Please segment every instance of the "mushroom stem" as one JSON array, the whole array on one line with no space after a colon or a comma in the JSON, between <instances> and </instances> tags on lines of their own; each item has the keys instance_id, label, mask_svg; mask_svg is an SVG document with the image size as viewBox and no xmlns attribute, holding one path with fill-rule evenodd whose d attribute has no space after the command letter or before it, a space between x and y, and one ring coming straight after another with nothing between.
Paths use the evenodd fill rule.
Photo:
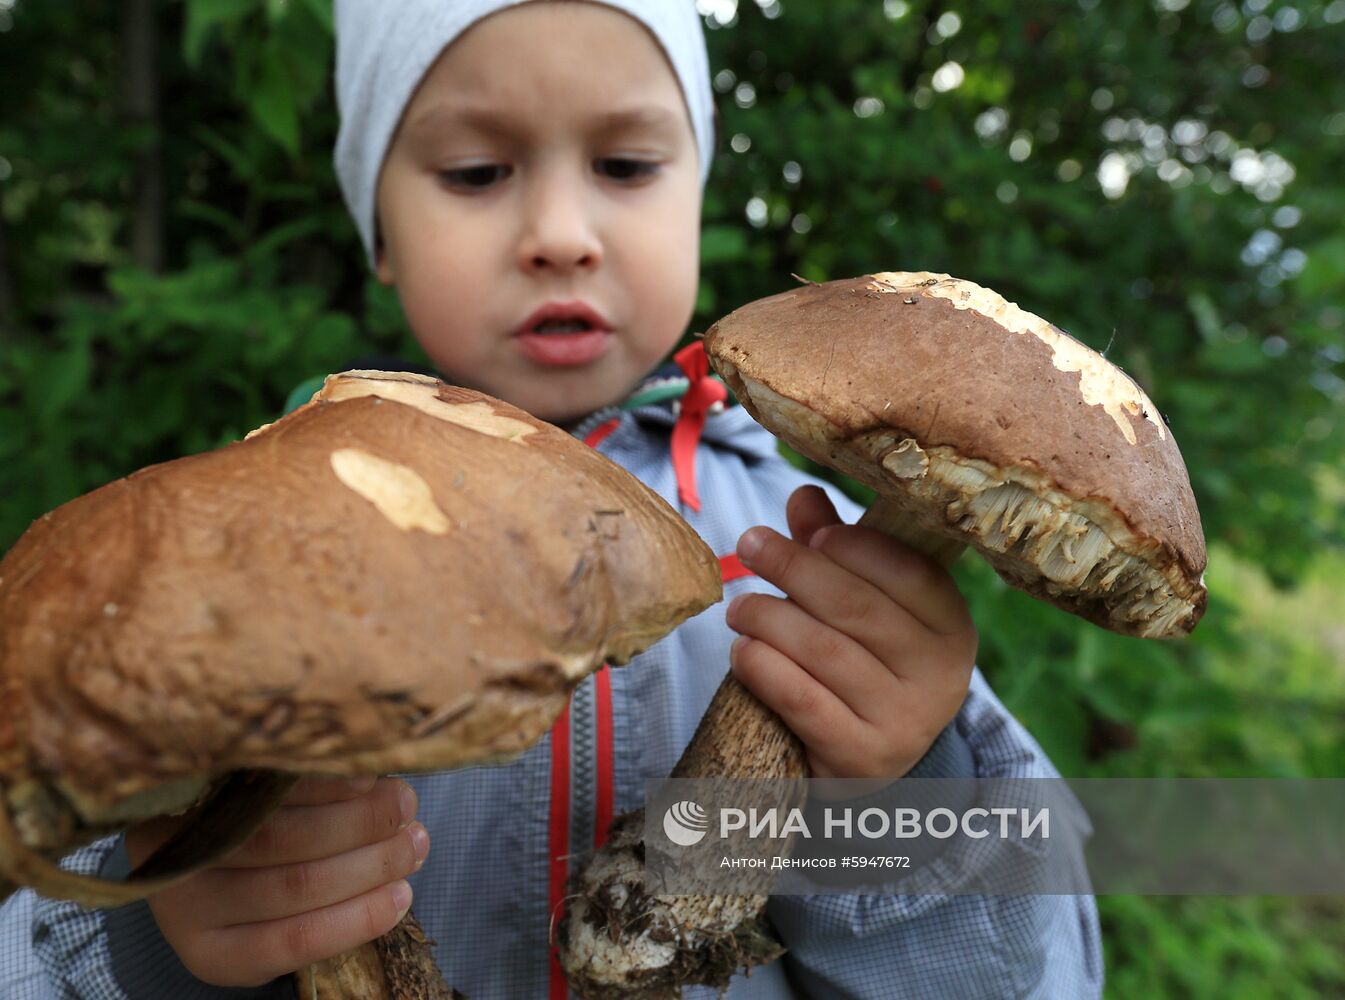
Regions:
<instances>
[{"instance_id":1,"label":"mushroom stem","mask_svg":"<svg viewBox=\"0 0 1345 1000\"><path fill-rule=\"evenodd\" d=\"M704 714L693 737L670 775L675 779L691 779L727 776L746 779L802 778L807 770L802 745L776 714L752 695L730 672L725 677Z\"/></svg>"},{"instance_id":2,"label":"mushroom stem","mask_svg":"<svg viewBox=\"0 0 1345 1000\"><path fill-rule=\"evenodd\" d=\"M392 931L379 938L347 953L313 965L295 973L295 984L298 1000L465 1000L461 994L448 987L433 958L431 943L410 911Z\"/></svg>"},{"instance_id":3,"label":"mushroom stem","mask_svg":"<svg viewBox=\"0 0 1345 1000\"><path fill-rule=\"evenodd\" d=\"M643 809L619 816L610 827L608 840L579 875L577 889L555 934L563 967L572 989L587 1000L615 1000L633 997L668 1000L681 996L681 986L696 983L723 988L737 969L763 964L780 956L784 950L763 916L771 876L763 875L759 893L722 895L656 895L646 884ZM730 673L724 678L671 776L676 779L732 778L745 780L800 779L808 773L802 744L773 711L758 700ZM773 849L744 843L741 852ZM785 788L800 788L786 780Z\"/></svg>"},{"instance_id":4,"label":"mushroom stem","mask_svg":"<svg viewBox=\"0 0 1345 1000\"><path fill-rule=\"evenodd\" d=\"M557 934L562 963L573 990L589 1000L623 997L679 997L681 986L695 983L723 988L736 971L773 960L784 953L765 916L769 879L752 895L666 895L653 893L644 885L646 846L643 842L644 818L642 810L619 817L612 825L609 839L579 875L579 887ZM803 745L781 720L730 673L725 676L671 775L673 779L727 778L756 781L781 780L783 796L799 787L788 782L808 775ZM922 529L900 505L880 496L859 520L858 525L879 530L946 567L956 559L966 545Z\"/></svg>"},{"instance_id":5,"label":"mushroom stem","mask_svg":"<svg viewBox=\"0 0 1345 1000\"><path fill-rule=\"evenodd\" d=\"M880 531L946 568L954 563L967 546L964 542L926 530L915 521L910 513L892 499L879 495L856 523L860 526Z\"/></svg>"}]
</instances>

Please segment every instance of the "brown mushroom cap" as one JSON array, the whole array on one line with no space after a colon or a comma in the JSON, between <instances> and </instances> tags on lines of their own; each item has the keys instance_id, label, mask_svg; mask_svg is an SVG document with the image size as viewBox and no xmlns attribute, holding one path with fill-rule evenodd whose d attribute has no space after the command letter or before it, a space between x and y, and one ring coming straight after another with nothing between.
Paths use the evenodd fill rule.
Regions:
<instances>
[{"instance_id":1,"label":"brown mushroom cap","mask_svg":"<svg viewBox=\"0 0 1345 1000\"><path fill-rule=\"evenodd\" d=\"M418 376L351 373L333 377L307 406L223 449L151 467L76 499L39 519L0 562L0 784L31 847L56 849L33 804L56 794L88 824L115 824L190 804L212 776L239 768L347 774L437 769L512 757L545 733L576 684L605 661L621 663L721 596L720 574L713 553L668 505L627 472L557 428L490 397Z\"/></svg>"},{"instance_id":2,"label":"brown mushroom cap","mask_svg":"<svg viewBox=\"0 0 1345 1000\"><path fill-rule=\"evenodd\" d=\"M1205 609L1205 546L1197 509L1178 447L1158 410L1130 378L1087 346L986 288L942 274L900 272L804 286L751 303L719 321L705 334L708 357L750 413L800 452L876 488L924 530L971 543L1009 583L1117 632L1144 636L1176 636L1191 631Z\"/></svg>"}]
</instances>

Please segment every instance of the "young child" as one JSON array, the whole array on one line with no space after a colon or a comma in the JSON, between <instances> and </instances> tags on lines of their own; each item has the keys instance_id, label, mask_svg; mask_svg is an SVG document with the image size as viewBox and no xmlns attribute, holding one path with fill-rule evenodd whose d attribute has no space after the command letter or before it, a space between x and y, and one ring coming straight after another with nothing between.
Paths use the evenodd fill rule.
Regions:
<instances>
[{"instance_id":1,"label":"young child","mask_svg":"<svg viewBox=\"0 0 1345 1000\"><path fill-rule=\"evenodd\" d=\"M642 805L644 781L668 774L727 666L803 740L813 775L889 781L911 773L930 776L1055 776L1055 769L972 668L977 640L966 606L947 574L884 536L849 525L860 511L779 459L773 439L737 407L707 406L717 392L695 347L678 355L680 380L646 378L685 333L696 293L701 192L712 158L713 112L704 42L692 0L337 0L338 90L343 121L335 158L345 194L379 279L396 287L415 337L447 380L479 388L569 428L663 494L725 559L728 604L693 619L627 667L589 678L546 740L509 765L401 780L310 781L231 859L142 904L99 912L19 894L7 907L0 945L0 997L117 1000L294 996L285 974L386 932L412 898L449 983L475 1000L565 996L547 934L562 905L570 859L595 848L613 815ZM1099 994L1103 970L1092 897L925 897L829 895L773 897L768 912L789 950L784 959L735 979L729 997L1088 998ZM117 877L151 850L165 829L151 826L83 850L70 862L82 870ZM685 386L684 406L661 399Z\"/></svg>"}]
</instances>

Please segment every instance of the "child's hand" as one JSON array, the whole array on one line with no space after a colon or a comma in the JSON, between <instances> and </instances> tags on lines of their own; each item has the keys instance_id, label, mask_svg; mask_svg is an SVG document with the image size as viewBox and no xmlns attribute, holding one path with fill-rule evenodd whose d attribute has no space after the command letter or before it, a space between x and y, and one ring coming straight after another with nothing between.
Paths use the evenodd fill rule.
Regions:
<instances>
[{"instance_id":1,"label":"child's hand","mask_svg":"<svg viewBox=\"0 0 1345 1000\"><path fill-rule=\"evenodd\" d=\"M740 634L731 651L733 674L803 741L813 777L896 780L915 765L958 711L967 695L978 639L966 604L947 571L881 532L842 524L825 493L818 487L802 487L791 496L786 512L793 541L766 527L750 528L739 541L738 554L744 565L789 595L788 599L762 594L741 595L727 609L727 623Z\"/></svg>"},{"instance_id":2,"label":"child's hand","mask_svg":"<svg viewBox=\"0 0 1345 1000\"><path fill-rule=\"evenodd\" d=\"M149 898L149 905L166 939L193 976L217 986L255 986L356 947L393 929L411 903L411 889L403 878L419 868L428 849L428 836L420 823L412 823L417 804L414 792L401 779L307 779L298 783L284 805L270 816L254 836L223 862ZM140 863L174 828L172 820L149 822L127 833L126 846L132 866Z\"/></svg>"}]
</instances>

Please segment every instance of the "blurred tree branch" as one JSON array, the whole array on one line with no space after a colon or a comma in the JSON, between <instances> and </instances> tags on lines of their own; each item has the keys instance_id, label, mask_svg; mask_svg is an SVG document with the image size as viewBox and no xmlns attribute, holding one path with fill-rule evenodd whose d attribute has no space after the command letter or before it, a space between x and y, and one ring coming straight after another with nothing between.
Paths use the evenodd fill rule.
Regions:
<instances>
[{"instance_id":1,"label":"blurred tree branch","mask_svg":"<svg viewBox=\"0 0 1345 1000\"><path fill-rule=\"evenodd\" d=\"M156 274L161 270L163 261L164 206L159 111L158 34L154 11L154 0L127 0L124 10L123 45L125 64L124 114L129 125L146 133L134 156L132 232L131 249L135 263Z\"/></svg>"},{"instance_id":2,"label":"blurred tree branch","mask_svg":"<svg viewBox=\"0 0 1345 1000\"><path fill-rule=\"evenodd\" d=\"M14 285L11 275L5 225L3 215L0 215L0 345L5 344L10 338L17 321L17 306Z\"/></svg>"}]
</instances>

